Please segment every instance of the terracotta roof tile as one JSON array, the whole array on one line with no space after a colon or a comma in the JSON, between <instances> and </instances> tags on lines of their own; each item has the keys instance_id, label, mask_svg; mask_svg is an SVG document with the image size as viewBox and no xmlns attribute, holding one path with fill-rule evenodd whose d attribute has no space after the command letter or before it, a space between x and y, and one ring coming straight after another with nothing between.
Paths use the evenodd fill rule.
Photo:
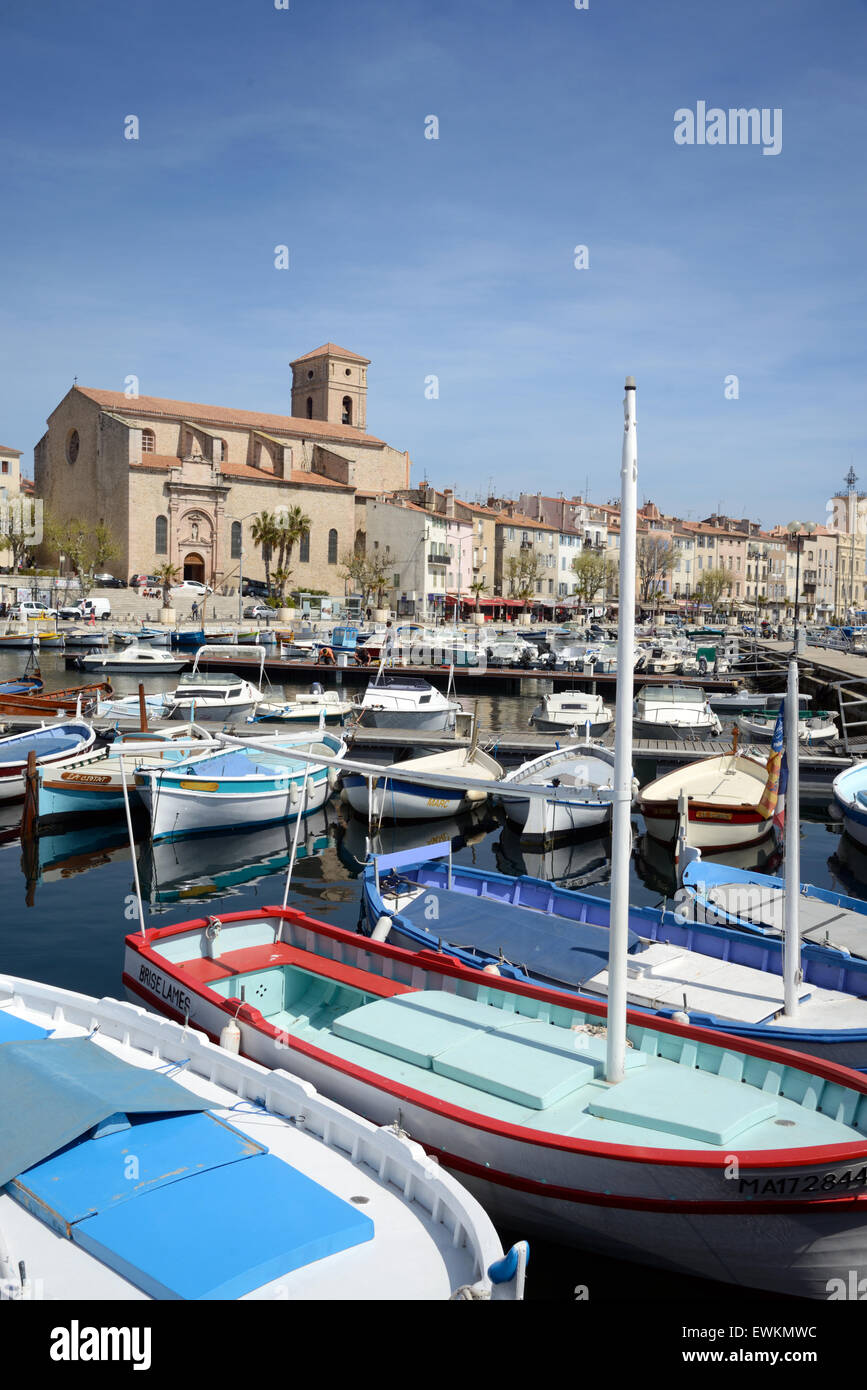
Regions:
<instances>
[{"instance_id":1,"label":"terracotta roof tile","mask_svg":"<svg viewBox=\"0 0 867 1390\"><path fill-rule=\"evenodd\" d=\"M219 425L271 431L297 438L328 438L337 442L355 445L361 444L384 447L384 441L363 433L351 426L287 416L260 413L168 399L142 396L130 400L124 393L77 386L73 388L100 406L135 417L156 415L179 420L199 421L203 424Z\"/></svg>"},{"instance_id":2,"label":"terracotta roof tile","mask_svg":"<svg viewBox=\"0 0 867 1390\"><path fill-rule=\"evenodd\" d=\"M351 492L356 491L351 485L343 484L319 474L304 470L292 470L287 476L282 477L269 471L242 464L223 463L219 467L219 472L227 476L247 479L262 483L288 484L305 487L309 486ZM178 457L144 453L140 461L133 462L130 466L134 468L168 471L181 466L183 461Z\"/></svg>"},{"instance_id":3,"label":"terracotta roof tile","mask_svg":"<svg viewBox=\"0 0 867 1390\"><path fill-rule=\"evenodd\" d=\"M8 455L14 455L19 457L22 455L22 451L6 446L0 445L0 453Z\"/></svg>"},{"instance_id":4,"label":"terracotta roof tile","mask_svg":"<svg viewBox=\"0 0 867 1390\"><path fill-rule=\"evenodd\" d=\"M291 362L291 367L301 362L327 355L338 357L369 365L371 360L329 342L320 347L305 354Z\"/></svg>"}]
</instances>

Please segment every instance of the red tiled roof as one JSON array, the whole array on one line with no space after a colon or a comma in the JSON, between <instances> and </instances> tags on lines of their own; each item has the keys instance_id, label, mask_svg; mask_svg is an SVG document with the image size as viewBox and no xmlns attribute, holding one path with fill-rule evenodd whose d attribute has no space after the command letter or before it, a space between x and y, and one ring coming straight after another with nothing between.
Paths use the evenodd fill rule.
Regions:
<instances>
[{"instance_id":1,"label":"red tiled roof","mask_svg":"<svg viewBox=\"0 0 867 1390\"><path fill-rule=\"evenodd\" d=\"M338 357L368 365L370 364L370 360L350 351L329 342L320 347L305 354L291 362L291 367L301 362L327 355Z\"/></svg>"},{"instance_id":2,"label":"red tiled roof","mask_svg":"<svg viewBox=\"0 0 867 1390\"><path fill-rule=\"evenodd\" d=\"M350 492L356 491L351 485L343 484L322 475L305 470L293 470L284 478L269 471L242 464L223 463L218 466L218 471L227 476L243 478L262 483L273 483L285 485L321 487ZM176 456L165 456L143 452L142 460L131 463L131 467L164 471L182 466L182 460Z\"/></svg>"},{"instance_id":3,"label":"red tiled roof","mask_svg":"<svg viewBox=\"0 0 867 1390\"><path fill-rule=\"evenodd\" d=\"M77 386L73 388L102 407L136 417L157 415L172 419L198 421L204 424L230 426L288 434L294 437L327 438L343 443L384 446L384 441L361 432L355 427L323 421L308 420L295 417L260 413L168 399L143 396L131 399L124 393Z\"/></svg>"},{"instance_id":4,"label":"red tiled roof","mask_svg":"<svg viewBox=\"0 0 867 1390\"><path fill-rule=\"evenodd\" d=\"M23 452L7 446L0 445L0 453L8 455L14 455L20 457Z\"/></svg>"},{"instance_id":5,"label":"red tiled roof","mask_svg":"<svg viewBox=\"0 0 867 1390\"><path fill-rule=\"evenodd\" d=\"M511 515L506 511L501 511L495 515L495 521L522 529L534 528L552 532L558 531L558 527L544 523L518 513Z\"/></svg>"}]
</instances>

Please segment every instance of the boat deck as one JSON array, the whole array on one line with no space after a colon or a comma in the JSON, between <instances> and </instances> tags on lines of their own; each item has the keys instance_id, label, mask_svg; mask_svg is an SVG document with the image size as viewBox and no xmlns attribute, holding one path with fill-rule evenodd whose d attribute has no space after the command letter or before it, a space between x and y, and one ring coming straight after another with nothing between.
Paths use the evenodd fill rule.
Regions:
<instances>
[{"instance_id":1,"label":"boat deck","mask_svg":"<svg viewBox=\"0 0 867 1390\"><path fill-rule=\"evenodd\" d=\"M801 939L847 951L853 956L867 958L867 915L802 893L798 897L798 920ZM766 887L759 884L723 883L710 888L707 901L732 918L738 918L777 934L783 931L785 910L785 889Z\"/></svg>"},{"instance_id":2,"label":"boat deck","mask_svg":"<svg viewBox=\"0 0 867 1390\"><path fill-rule=\"evenodd\" d=\"M231 952L218 962L179 961L180 972L218 965L220 978L211 979L210 988L227 999L245 996L280 1033L285 1044L296 1038L366 1070L463 1109L528 1130L628 1146L722 1151L735 1143L752 1151L858 1141L862 1137L852 1122L860 1116L860 1096L818 1083L805 1097L805 1078L794 1069L690 1041L681 1062L660 1054L670 1042L679 1051L680 1041L637 1026L630 1027L625 1080L611 1087L604 1081L605 1039L597 1017L563 1006L521 1000L527 1011L517 1009L516 998L479 984L470 995L435 990L405 991L377 998L370 990L321 973L321 957L310 957L310 965L269 963L274 947L255 948L263 968L233 973ZM717 1074L711 1087L705 1071ZM818 1109L824 1097L829 1113Z\"/></svg>"}]
</instances>

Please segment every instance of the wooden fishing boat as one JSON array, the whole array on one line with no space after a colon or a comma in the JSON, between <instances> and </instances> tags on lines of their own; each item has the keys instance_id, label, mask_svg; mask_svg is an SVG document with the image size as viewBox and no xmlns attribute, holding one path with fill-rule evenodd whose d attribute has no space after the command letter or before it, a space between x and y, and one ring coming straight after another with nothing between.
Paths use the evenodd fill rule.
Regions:
<instances>
[{"instance_id":1,"label":"wooden fishing boat","mask_svg":"<svg viewBox=\"0 0 867 1390\"><path fill-rule=\"evenodd\" d=\"M521 827L522 835L529 839L548 840L605 825L611 818L615 754L610 749L588 743L577 743L530 760L507 774L502 781L502 788L519 792L522 787L535 791L544 790L546 797L511 795L502 797L504 813L509 820Z\"/></svg>"},{"instance_id":2,"label":"wooden fishing boat","mask_svg":"<svg viewBox=\"0 0 867 1390\"><path fill-rule=\"evenodd\" d=\"M0 716L49 717L62 713L75 714L79 711L87 717L93 712L100 697L111 695L112 689L110 681L102 681L45 693L40 687L35 693L10 691L6 694L0 689Z\"/></svg>"},{"instance_id":3,"label":"wooden fishing boat","mask_svg":"<svg viewBox=\"0 0 867 1390\"><path fill-rule=\"evenodd\" d=\"M807 711L799 713L798 730L798 741L803 746L818 746L837 741L839 737L839 731L835 719L825 711ZM768 710L756 710L746 711L737 718L737 725L743 738L751 742L770 743L773 739L777 717L775 712Z\"/></svg>"},{"instance_id":4,"label":"wooden fishing boat","mask_svg":"<svg viewBox=\"0 0 867 1390\"><path fill-rule=\"evenodd\" d=\"M28 763L31 752L35 755L36 766L57 768L91 748L95 740L95 733L90 725L81 721L68 721L53 724L0 738L0 802L15 801L24 796Z\"/></svg>"},{"instance_id":5,"label":"wooden fishing boat","mask_svg":"<svg viewBox=\"0 0 867 1390\"><path fill-rule=\"evenodd\" d=\"M384 768L381 776L375 779L360 773L344 772L341 779L345 799L355 812L375 823L383 821L424 821L445 819L465 811L485 798L486 793L475 787L468 789L459 785L445 787L427 782L425 777L431 773L458 778L462 776L494 784L503 779L503 768L493 758L478 748L460 748L408 759L397 765L404 774L412 772L413 780L390 778L390 767Z\"/></svg>"},{"instance_id":6,"label":"wooden fishing boat","mask_svg":"<svg viewBox=\"0 0 867 1390\"><path fill-rule=\"evenodd\" d=\"M630 1005L665 1019L684 1012L692 1022L740 1040L766 1041L859 1069L867 1069L867 961L849 959L813 940L802 942L798 1003L794 1016L783 1018L783 952L779 939L767 940L684 915L680 899L676 912L630 906L628 923L627 994ZM479 968L496 967L503 976L570 990L586 1000L607 997L610 903L605 899L529 877L518 877L451 863L450 845L379 856L363 870L364 929L376 939L417 950L443 950L462 964Z\"/></svg>"},{"instance_id":7,"label":"wooden fishing boat","mask_svg":"<svg viewBox=\"0 0 867 1390\"><path fill-rule=\"evenodd\" d=\"M522 1295L527 1249L523 1242L505 1257L492 1223L475 1199L404 1134L375 1127L285 1072L274 1073L129 1004L97 999L9 976L0 976L0 1093L8 1128L0 1160L0 1299L51 1298L71 1301L139 1299L513 1299Z\"/></svg>"},{"instance_id":8,"label":"wooden fishing boat","mask_svg":"<svg viewBox=\"0 0 867 1390\"><path fill-rule=\"evenodd\" d=\"M686 799L688 844L696 848L722 851L759 842L772 831L777 792L773 770L759 760L733 751L718 757L705 758L682 766L646 785L639 793L637 805L645 820L648 834L665 844L676 842L682 813L681 798Z\"/></svg>"},{"instance_id":9,"label":"wooden fishing boat","mask_svg":"<svg viewBox=\"0 0 867 1390\"><path fill-rule=\"evenodd\" d=\"M442 955L408 952L317 921L293 909L267 908L148 930L127 938L124 985L134 998L217 1039L232 1019L240 1031L240 1051L265 1066L287 1068L325 1094L379 1124L399 1123L446 1167L459 1173L495 1217L556 1240L746 1287L826 1299L828 1279L845 1267L867 1276L867 1231L861 1210L867 1185L867 1076L764 1044L739 1042L709 1030L628 1012L624 1079L605 1081L606 1005L463 968Z\"/></svg>"},{"instance_id":10,"label":"wooden fishing boat","mask_svg":"<svg viewBox=\"0 0 867 1390\"><path fill-rule=\"evenodd\" d=\"M325 731L305 734L278 734L247 744L231 739L221 751L185 758L175 765L135 770L133 781L150 814L152 839L284 821L297 812L303 796L306 814L322 807L336 784L337 770L293 756L295 752L313 756L319 753L340 760L347 750L343 740Z\"/></svg>"},{"instance_id":11,"label":"wooden fishing boat","mask_svg":"<svg viewBox=\"0 0 867 1390\"><path fill-rule=\"evenodd\" d=\"M684 869L677 898L678 911L690 919L734 927L754 934L780 936L784 930L786 887L783 878L719 863L712 863L699 856ZM798 895L798 915L801 940L862 959L867 959L867 901L802 882Z\"/></svg>"},{"instance_id":12,"label":"wooden fishing boat","mask_svg":"<svg viewBox=\"0 0 867 1390\"><path fill-rule=\"evenodd\" d=\"M129 731L110 745L96 751L90 750L65 762L62 767L43 765L36 770L34 818L38 830L69 817L118 815L124 812L124 779L127 785L127 798L132 804L140 801L134 775L137 769L165 767L198 755L197 743L204 749L213 743L206 731L195 724L179 725L170 732Z\"/></svg>"},{"instance_id":13,"label":"wooden fishing boat","mask_svg":"<svg viewBox=\"0 0 867 1390\"><path fill-rule=\"evenodd\" d=\"M833 786L833 799L841 811L847 833L861 845L867 845L867 759L856 763L834 779Z\"/></svg>"}]
</instances>

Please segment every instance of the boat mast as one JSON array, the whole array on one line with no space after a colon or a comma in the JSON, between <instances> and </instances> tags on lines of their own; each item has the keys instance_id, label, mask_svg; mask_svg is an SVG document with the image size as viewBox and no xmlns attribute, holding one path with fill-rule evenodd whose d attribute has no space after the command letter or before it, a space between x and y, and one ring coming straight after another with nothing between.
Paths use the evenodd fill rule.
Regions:
<instances>
[{"instance_id":1,"label":"boat mast","mask_svg":"<svg viewBox=\"0 0 867 1390\"><path fill-rule=\"evenodd\" d=\"M784 995L784 1016L791 1017L797 1012L798 990L801 980L799 918L800 868L799 785L799 704L797 659L791 659L788 668L787 692L785 705L786 757L788 773L785 831L785 909L783 955Z\"/></svg>"},{"instance_id":2,"label":"boat mast","mask_svg":"<svg viewBox=\"0 0 867 1390\"><path fill-rule=\"evenodd\" d=\"M624 433L621 468L620 556L619 573L619 622L617 660L614 790L612 829L612 858L608 992L606 1081L613 1084L623 1079L625 1063L626 1024L626 964L629 910L629 875L632 844L631 808L632 804L632 712L634 677L637 475L637 451L634 377L626 377L624 407Z\"/></svg>"}]
</instances>

